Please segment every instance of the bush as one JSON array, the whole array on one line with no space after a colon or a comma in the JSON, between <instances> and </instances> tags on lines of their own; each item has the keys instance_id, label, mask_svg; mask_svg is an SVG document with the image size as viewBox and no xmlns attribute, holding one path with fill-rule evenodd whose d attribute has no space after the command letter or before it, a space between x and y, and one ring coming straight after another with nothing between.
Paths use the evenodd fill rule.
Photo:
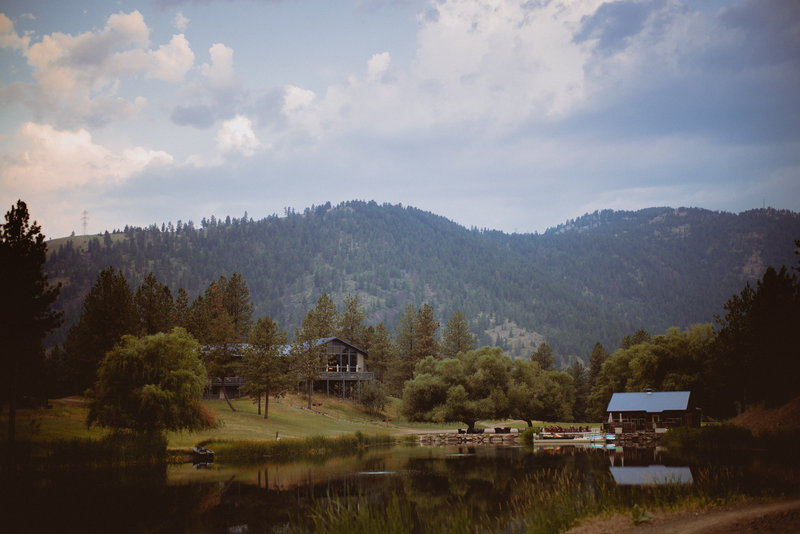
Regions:
<instances>
[{"instance_id":1,"label":"bush","mask_svg":"<svg viewBox=\"0 0 800 534\"><path fill-rule=\"evenodd\" d=\"M385 409L386 401L386 395L382 383L376 380L372 380L363 383L361 389L359 403L367 409L369 413L379 414Z\"/></svg>"},{"instance_id":2,"label":"bush","mask_svg":"<svg viewBox=\"0 0 800 534\"><path fill-rule=\"evenodd\" d=\"M521 433L522 441L524 445L532 446L534 442L534 438L535 432L533 428L527 428Z\"/></svg>"}]
</instances>

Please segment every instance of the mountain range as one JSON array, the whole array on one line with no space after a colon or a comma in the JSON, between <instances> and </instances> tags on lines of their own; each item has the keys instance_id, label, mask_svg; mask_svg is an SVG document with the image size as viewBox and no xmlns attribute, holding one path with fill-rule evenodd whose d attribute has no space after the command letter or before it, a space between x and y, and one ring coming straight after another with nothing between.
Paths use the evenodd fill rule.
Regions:
<instances>
[{"instance_id":1,"label":"mountain range","mask_svg":"<svg viewBox=\"0 0 800 534\"><path fill-rule=\"evenodd\" d=\"M103 267L114 266L123 272L134 290L151 271L175 293L182 286L193 298L213 280L239 271L249 286L256 317L267 314L291 334L324 291L340 304L347 294L357 294L371 325L382 321L391 329L407 305L431 304L442 326L454 311L462 311L481 345L498 345L514 357L525 357L546 341L564 364L576 358L586 361L595 343L600 341L609 352L617 348L622 337L642 328L655 335L671 327L686 327L694 323L712 322L728 298L759 278L767 266L797 265L794 240L800 239L800 213L761 208L736 214L695 208L656 207L635 211L598 211L564 223L541 234L509 234L498 231L464 227L445 218L413 207L352 200L335 206L327 204L255 220L247 216L203 219L198 226L193 222L133 227L93 236L77 236L49 241L47 271L51 280L63 284L58 306L65 311L65 325L48 340L51 345L62 341L70 324L77 320L83 299Z\"/></svg>"}]
</instances>

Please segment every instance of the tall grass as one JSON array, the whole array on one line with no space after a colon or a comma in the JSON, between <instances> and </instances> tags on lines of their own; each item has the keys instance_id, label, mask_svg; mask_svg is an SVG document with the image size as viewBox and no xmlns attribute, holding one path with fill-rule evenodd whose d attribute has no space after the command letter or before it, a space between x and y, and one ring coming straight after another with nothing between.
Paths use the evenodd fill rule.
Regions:
<instances>
[{"instance_id":1,"label":"tall grass","mask_svg":"<svg viewBox=\"0 0 800 534\"><path fill-rule=\"evenodd\" d=\"M631 517L631 525L648 521L654 511L670 511L682 509L698 509L713 505L734 503L752 497L767 496L752 487L730 468L704 469L696 470L693 485L670 483L660 485L618 486L609 473L584 473L568 467L539 470L525 478L507 504L493 516L476 516L470 506L459 501L448 503L446 510L420 507L400 493L395 493L388 502L348 497L330 497L316 501L310 514L314 532L336 533L401 532L441 532L452 533L497 532L540 534L566 531L585 518L607 514L623 514ZM309 528L308 519L298 521L293 527L297 533Z\"/></svg>"},{"instance_id":2,"label":"tall grass","mask_svg":"<svg viewBox=\"0 0 800 534\"><path fill-rule=\"evenodd\" d=\"M139 434L131 432L120 431L107 434L99 439L87 438L78 438L56 439L44 442L24 441L15 443L15 463L22 465L35 465L50 469L59 469L77 467L125 465L148 463L162 463L166 461L166 438L162 433ZM5 458L8 442L0 442L0 452Z\"/></svg>"}]
</instances>

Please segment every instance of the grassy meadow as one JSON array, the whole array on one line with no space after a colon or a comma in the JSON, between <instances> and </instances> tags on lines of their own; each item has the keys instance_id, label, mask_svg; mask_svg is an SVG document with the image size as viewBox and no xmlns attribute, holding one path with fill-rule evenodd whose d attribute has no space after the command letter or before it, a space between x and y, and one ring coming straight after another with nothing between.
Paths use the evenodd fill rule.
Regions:
<instances>
[{"instance_id":1,"label":"grassy meadow","mask_svg":"<svg viewBox=\"0 0 800 534\"><path fill-rule=\"evenodd\" d=\"M257 413L257 406L248 399L237 399L232 401L238 411L232 412L224 400L203 400L204 407L216 419L215 427L195 432L169 432L167 436L169 449L187 449L201 442L250 440L255 441L275 441L277 434L282 440L303 439L319 436L331 438L359 433L365 436L403 434L419 431L457 428L457 424L441 425L410 423L398 416L399 400L391 399L383 415L370 414L354 403L331 397L315 396L313 410L306 409L306 398L290 394L279 401L270 399L268 419ZM17 440L42 443L60 440L83 439L101 439L110 431L95 426L90 428L86 426L87 400L78 396L49 400L49 408L17 409ZM7 439L7 410L0 413L0 437Z\"/></svg>"}]
</instances>

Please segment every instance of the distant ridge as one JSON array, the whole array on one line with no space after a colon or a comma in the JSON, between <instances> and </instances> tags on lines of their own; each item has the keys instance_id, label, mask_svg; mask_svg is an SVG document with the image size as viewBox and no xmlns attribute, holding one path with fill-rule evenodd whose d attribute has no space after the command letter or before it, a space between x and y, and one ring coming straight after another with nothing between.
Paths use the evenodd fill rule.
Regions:
<instances>
[{"instance_id":1,"label":"distant ridge","mask_svg":"<svg viewBox=\"0 0 800 534\"><path fill-rule=\"evenodd\" d=\"M352 200L335 206L327 204L254 221L248 218L205 219L196 227L194 223L134 228L98 236L64 238L49 242L50 253L47 267L51 278L65 284L59 304L66 312L66 325L50 342L58 342L78 315L83 298L101 269L113 264L124 272L134 290L150 270L175 293L182 286L193 297L218 276L241 272L250 289L257 315L268 314L291 333L322 292L328 292L338 304L349 293L358 294L371 324L384 321L390 329L407 304L431 303L442 325L456 309L464 312L481 344L499 345L514 356L527 356L544 340L564 362L573 358L587 359L595 341L614 351L623 336L641 327L656 335L672 326L683 327L699 322L711 322L728 298L761 275L767 266L796 265L793 240L800 239L800 214L764 208L736 214L693 208L656 207L635 211L598 211L564 223L541 234L507 234L499 231L467 229L445 218L413 207Z\"/></svg>"}]
</instances>

